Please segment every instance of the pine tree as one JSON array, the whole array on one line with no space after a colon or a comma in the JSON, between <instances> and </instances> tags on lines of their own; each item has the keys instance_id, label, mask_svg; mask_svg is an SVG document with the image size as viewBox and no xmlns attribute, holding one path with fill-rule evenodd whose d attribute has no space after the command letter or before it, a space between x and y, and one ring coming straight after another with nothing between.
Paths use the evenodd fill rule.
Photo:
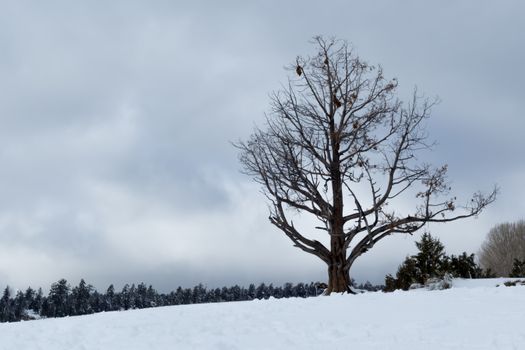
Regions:
<instances>
[{"instance_id":1,"label":"pine tree","mask_svg":"<svg viewBox=\"0 0 525 350\"><path fill-rule=\"evenodd\" d=\"M145 298L146 307L155 307L159 304L158 301L158 294L156 290L151 286L150 284L146 292L146 300Z\"/></svg>"},{"instance_id":2,"label":"pine tree","mask_svg":"<svg viewBox=\"0 0 525 350\"><path fill-rule=\"evenodd\" d=\"M146 283L141 282L141 283L137 285L136 292L135 308L141 309L147 307L146 298L147 288L145 284Z\"/></svg>"},{"instance_id":3,"label":"pine tree","mask_svg":"<svg viewBox=\"0 0 525 350\"><path fill-rule=\"evenodd\" d=\"M231 292L227 287L223 287L221 290L221 301L227 302L232 301L232 297Z\"/></svg>"},{"instance_id":4,"label":"pine tree","mask_svg":"<svg viewBox=\"0 0 525 350\"><path fill-rule=\"evenodd\" d=\"M34 298L34 302L30 305L30 307L34 312L39 314L42 315L42 305L44 297L43 294L42 288L39 288Z\"/></svg>"},{"instance_id":5,"label":"pine tree","mask_svg":"<svg viewBox=\"0 0 525 350\"><path fill-rule=\"evenodd\" d=\"M290 283L285 283L283 287L283 297L285 298L289 298L293 296L293 285Z\"/></svg>"},{"instance_id":6,"label":"pine tree","mask_svg":"<svg viewBox=\"0 0 525 350\"><path fill-rule=\"evenodd\" d=\"M27 319L26 308L27 310L27 304L24 293L21 290L17 291L16 295L13 301L13 307L14 319L15 321L19 321L23 319Z\"/></svg>"},{"instance_id":7,"label":"pine tree","mask_svg":"<svg viewBox=\"0 0 525 350\"><path fill-rule=\"evenodd\" d=\"M248 293L248 298L251 300L255 299L256 295L256 288L254 284L250 284L248 288L247 295Z\"/></svg>"},{"instance_id":8,"label":"pine tree","mask_svg":"<svg viewBox=\"0 0 525 350\"><path fill-rule=\"evenodd\" d=\"M73 313L76 315L83 315L93 313L90 303L91 294L93 289L92 285L87 285L83 278L79 284L79 285L72 290L73 306Z\"/></svg>"},{"instance_id":9,"label":"pine tree","mask_svg":"<svg viewBox=\"0 0 525 350\"><path fill-rule=\"evenodd\" d=\"M304 283L301 282L296 285L296 293L295 293L298 297L305 298L307 297L307 291L305 286Z\"/></svg>"},{"instance_id":10,"label":"pine tree","mask_svg":"<svg viewBox=\"0 0 525 350\"><path fill-rule=\"evenodd\" d=\"M418 267L418 261L413 257L406 257L404 262L398 269L396 276L396 289L408 290L412 284L416 283L420 283L421 277L421 273Z\"/></svg>"},{"instance_id":11,"label":"pine tree","mask_svg":"<svg viewBox=\"0 0 525 350\"><path fill-rule=\"evenodd\" d=\"M283 298L284 292L282 287L280 286L276 287L275 286L273 293L274 298L279 299Z\"/></svg>"},{"instance_id":12,"label":"pine tree","mask_svg":"<svg viewBox=\"0 0 525 350\"><path fill-rule=\"evenodd\" d=\"M274 289L275 289L272 283L270 283L267 288L267 290L266 294L265 299L269 299L269 298L274 296Z\"/></svg>"},{"instance_id":13,"label":"pine tree","mask_svg":"<svg viewBox=\"0 0 525 350\"><path fill-rule=\"evenodd\" d=\"M453 254L447 262L448 264L446 270L450 273L455 277L466 278L478 278L482 277L483 272L481 268L475 263L475 254L468 255L464 252L456 258Z\"/></svg>"},{"instance_id":14,"label":"pine tree","mask_svg":"<svg viewBox=\"0 0 525 350\"><path fill-rule=\"evenodd\" d=\"M510 277L525 277L525 260L522 261L518 259L515 259L513 265L512 271L511 272Z\"/></svg>"},{"instance_id":15,"label":"pine tree","mask_svg":"<svg viewBox=\"0 0 525 350\"><path fill-rule=\"evenodd\" d=\"M183 303L183 291L182 287L179 286L176 291L177 292L173 293L172 305L179 305ZM217 295L218 297L220 293L217 293Z\"/></svg>"},{"instance_id":16,"label":"pine tree","mask_svg":"<svg viewBox=\"0 0 525 350\"><path fill-rule=\"evenodd\" d=\"M104 307L105 307L104 302L104 297L97 291L93 289L90 296L89 301L90 309L90 313L96 313L101 312L105 310Z\"/></svg>"},{"instance_id":17,"label":"pine tree","mask_svg":"<svg viewBox=\"0 0 525 350\"><path fill-rule=\"evenodd\" d=\"M121 307L125 310L126 310L130 309L132 304L131 299L130 290L130 286L127 284L125 284L120 294L121 302Z\"/></svg>"},{"instance_id":18,"label":"pine tree","mask_svg":"<svg viewBox=\"0 0 525 350\"><path fill-rule=\"evenodd\" d=\"M438 239L431 236L430 233L424 233L420 241L415 243L418 250L418 254L406 257L404 262L399 266L395 278L390 275L385 276L385 287L384 291L392 291L396 289L408 290L412 284L417 283L422 285L426 283L429 278L436 277L443 277L447 271L449 258L445 254L444 246Z\"/></svg>"},{"instance_id":19,"label":"pine tree","mask_svg":"<svg viewBox=\"0 0 525 350\"><path fill-rule=\"evenodd\" d=\"M205 302L206 294L206 290L202 284L199 284L193 288L192 295L192 303L194 303L196 304Z\"/></svg>"},{"instance_id":20,"label":"pine tree","mask_svg":"<svg viewBox=\"0 0 525 350\"><path fill-rule=\"evenodd\" d=\"M15 320L14 313L12 306L11 292L9 286L7 286L4 290L2 297L0 300L0 322L11 322Z\"/></svg>"},{"instance_id":21,"label":"pine tree","mask_svg":"<svg viewBox=\"0 0 525 350\"><path fill-rule=\"evenodd\" d=\"M106 291L106 293L104 297L103 306L104 311L111 311L116 310L115 306L115 293L114 286L115 285L111 284Z\"/></svg>"},{"instance_id":22,"label":"pine tree","mask_svg":"<svg viewBox=\"0 0 525 350\"><path fill-rule=\"evenodd\" d=\"M231 288L232 299L233 301L237 301L241 300L241 290L240 286L236 285Z\"/></svg>"},{"instance_id":23,"label":"pine tree","mask_svg":"<svg viewBox=\"0 0 525 350\"><path fill-rule=\"evenodd\" d=\"M138 301L137 288L136 286L133 282L129 290L129 296L130 308L132 309L136 309L137 307L137 299Z\"/></svg>"},{"instance_id":24,"label":"pine tree","mask_svg":"<svg viewBox=\"0 0 525 350\"><path fill-rule=\"evenodd\" d=\"M49 292L48 301L50 305L49 310L51 314L45 316L56 317L63 317L69 315L71 308L69 297L70 293L70 287L66 279L62 279L57 282L53 283L51 287Z\"/></svg>"},{"instance_id":25,"label":"pine tree","mask_svg":"<svg viewBox=\"0 0 525 350\"><path fill-rule=\"evenodd\" d=\"M256 298L260 300L266 298L267 298L268 293L267 286L264 284L266 283L262 283L257 287L256 292Z\"/></svg>"},{"instance_id":26,"label":"pine tree","mask_svg":"<svg viewBox=\"0 0 525 350\"><path fill-rule=\"evenodd\" d=\"M182 293L181 304L187 305L188 304L192 304L193 300L192 295L192 289L188 288L186 288L182 290Z\"/></svg>"},{"instance_id":27,"label":"pine tree","mask_svg":"<svg viewBox=\"0 0 525 350\"><path fill-rule=\"evenodd\" d=\"M216 302L220 302L224 300L222 300L221 292L221 288L216 288L214 293L215 295L215 300Z\"/></svg>"},{"instance_id":28,"label":"pine tree","mask_svg":"<svg viewBox=\"0 0 525 350\"><path fill-rule=\"evenodd\" d=\"M40 315L44 317L54 317L55 313L54 307L53 305L47 297L43 297L42 299L42 303L40 311Z\"/></svg>"},{"instance_id":29,"label":"pine tree","mask_svg":"<svg viewBox=\"0 0 525 350\"><path fill-rule=\"evenodd\" d=\"M431 236L429 232L423 234L420 242L416 242L416 245L419 251L415 258L418 271L416 278L418 283L424 284L430 277L442 277L445 273L444 269L445 261L445 250L443 245L438 239Z\"/></svg>"},{"instance_id":30,"label":"pine tree","mask_svg":"<svg viewBox=\"0 0 525 350\"><path fill-rule=\"evenodd\" d=\"M26 304L27 309L31 310L37 313L39 309L39 305L37 305L36 300L37 292L30 287L28 287L25 292L24 297L25 300L27 305Z\"/></svg>"},{"instance_id":31,"label":"pine tree","mask_svg":"<svg viewBox=\"0 0 525 350\"><path fill-rule=\"evenodd\" d=\"M385 286L383 290L385 292L392 292L397 289L397 280L391 274L387 274L385 277Z\"/></svg>"}]
</instances>

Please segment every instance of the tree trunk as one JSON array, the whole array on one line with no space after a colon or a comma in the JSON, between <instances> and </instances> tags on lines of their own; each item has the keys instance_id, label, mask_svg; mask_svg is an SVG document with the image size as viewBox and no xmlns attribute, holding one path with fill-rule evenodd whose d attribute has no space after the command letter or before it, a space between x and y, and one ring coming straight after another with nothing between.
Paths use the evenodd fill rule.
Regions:
<instances>
[{"instance_id":1,"label":"tree trunk","mask_svg":"<svg viewBox=\"0 0 525 350\"><path fill-rule=\"evenodd\" d=\"M340 236L333 236L331 240L331 259L328 268L328 286L325 292L325 296L333 292L338 293L343 293L345 292L352 293L351 288L351 281L348 268L345 268L347 264L346 259L346 249L344 249L344 239Z\"/></svg>"},{"instance_id":2,"label":"tree trunk","mask_svg":"<svg viewBox=\"0 0 525 350\"><path fill-rule=\"evenodd\" d=\"M328 295L333 292L338 293L342 293L346 292L349 293L353 293L350 287L351 285L351 281L349 273L349 270L345 269L343 264L335 263L328 267L328 286L324 294Z\"/></svg>"}]
</instances>

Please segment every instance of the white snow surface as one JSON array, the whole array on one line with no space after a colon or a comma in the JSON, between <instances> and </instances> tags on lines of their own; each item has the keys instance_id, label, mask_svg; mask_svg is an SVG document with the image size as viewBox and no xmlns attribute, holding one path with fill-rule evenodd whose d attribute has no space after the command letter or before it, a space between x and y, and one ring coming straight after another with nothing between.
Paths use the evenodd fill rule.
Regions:
<instances>
[{"instance_id":1,"label":"white snow surface","mask_svg":"<svg viewBox=\"0 0 525 350\"><path fill-rule=\"evenodd\" d=\"M506 280L455 280L453 289L437 291L415 290L407 292L399 291L391 293L367 293L359 295L336 295L304 299L300 298L176 306L121 312L111 312L84 316L0 324L0 349L19 350L126 349L146 350L161 349L379 349L441 349L525 349L525 286L507 287L494 287Z\"/></svg>"}]
</instances>

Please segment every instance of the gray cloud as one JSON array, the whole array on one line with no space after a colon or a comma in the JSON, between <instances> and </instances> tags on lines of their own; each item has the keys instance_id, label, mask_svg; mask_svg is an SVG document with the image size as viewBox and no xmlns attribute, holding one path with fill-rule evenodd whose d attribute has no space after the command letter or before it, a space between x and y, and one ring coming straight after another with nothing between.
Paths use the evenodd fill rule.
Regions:
<instances>
[{"instance_id":1,"label":"gray cloud","mask_svg":"<svg viewBox=\"0 0 525 350\"><path fill-rule=\"evenodd\" d=\"M313 53L308 40L315 34L335 35L352 42L357 52L371 63L383 65L386 75L399 78L402 95L407 96L416 84L425 95L441 97L428 126L430 138L439 141L436 149L424 156L436 164L449 163L452 183L463 198L480 188L488 190L496 182L502 187L500 199L477 220L428 228L440 235L451 252L476 251L491 226L503 220L518 220L523 214L521 182L525 167L519 156L525 147L521 132L525 127L520 107L525 70L520 67L525 55L520 36L525 26L520 16L524 8L517 1L490 3L446 1L434 4L411 1L400 4L387 1L352 3L346 1L266 2L258 4L237 1L184 3L165 1L150 3L129 1L68 3L28 1L4 4L0 20L0 186L0 284L44 286L64 276L73 283L83 277L101 289L111 283L120 284L144 281L167 290L200 282L212 285L265 281L277 282L324 279L324 265L296 249L267 222L266 206L255 185L239 173L236 152L229 142L249 136L254 123L261 123L268 108L268 94L287 80L283 67L300 55ZM354 278L379 282L413 249L413 238L399 237L385 242L355 265Z\"/></svg>"}]
</instances>

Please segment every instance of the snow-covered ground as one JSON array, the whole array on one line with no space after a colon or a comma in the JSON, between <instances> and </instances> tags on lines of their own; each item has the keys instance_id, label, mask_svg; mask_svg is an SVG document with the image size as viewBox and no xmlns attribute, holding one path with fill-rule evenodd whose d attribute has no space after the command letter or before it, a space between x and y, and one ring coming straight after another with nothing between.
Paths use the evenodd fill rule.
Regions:
<instances>
[{"instance_id":1,"label":"snow-covered ground","mask_svg":"<svg viewBox=\"0 0 525 350\"><path fill-rule=\"evenodd\" d=\"M0 325L0 349L13 350L32 349L61 350L84 349L135 349L140 350L167 349L326 349L427 349L525 349L525 286L509 287L494 287L505 280L456 280L452 289L437 291L413 290L408 292L380 293L369 293L358 295L338 295L305 299L289 299L178 306L122 312L112 312L85 316L42 320Z\"/></svg>"}]
</instances>

